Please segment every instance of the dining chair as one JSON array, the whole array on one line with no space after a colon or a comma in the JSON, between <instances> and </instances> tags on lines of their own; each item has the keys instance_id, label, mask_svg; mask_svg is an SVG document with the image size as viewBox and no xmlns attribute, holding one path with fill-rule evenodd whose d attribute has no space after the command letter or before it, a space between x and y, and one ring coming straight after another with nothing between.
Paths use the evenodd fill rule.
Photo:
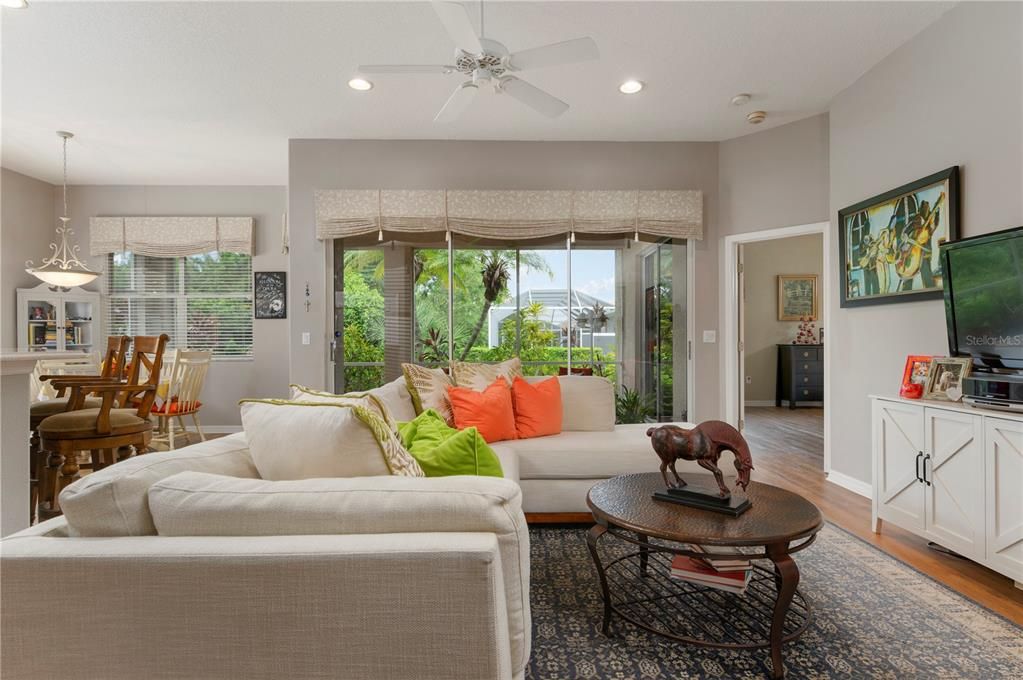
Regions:
<instances>
[{"instance_id":1,"label":"dining chair","mask_svg":"<svg viewBox=\"0 0 1023 680\"><path fill-rule=\"evenodd\" d=\"M176 420L186 438L190 434L184 421L184 416L190 416L201 441L206 441L198 416L202 404L199 399L211 360L211 352L198 350L175 350L175 352L168 379L162 382L158 391L161 402L153 406L152 412L158 421L157 432L153 440L165 442L170 450L175 450L176 428L173 421Z\"/></svg>"}]
</instances>

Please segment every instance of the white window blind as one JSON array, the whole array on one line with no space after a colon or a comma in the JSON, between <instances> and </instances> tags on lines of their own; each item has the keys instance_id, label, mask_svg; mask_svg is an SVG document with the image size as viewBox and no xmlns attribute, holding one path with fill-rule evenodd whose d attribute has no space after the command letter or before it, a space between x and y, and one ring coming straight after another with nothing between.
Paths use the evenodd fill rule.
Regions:
<instances>
[{"instance_id":1,"label":"white window blind","mask_svg":"<svg viewBox=\"0 0 1023 680\"><path fill-rule=\"evenodd\" d=\"M237 253L215 252L174 258L154 257L124 252L109 254L107 273L106 329L110 335L157 335L164 333L170 336L169 348L208 350L217 358L251 358L253 337L253 301L251 255Z\"/></svg>"}]
</instances>

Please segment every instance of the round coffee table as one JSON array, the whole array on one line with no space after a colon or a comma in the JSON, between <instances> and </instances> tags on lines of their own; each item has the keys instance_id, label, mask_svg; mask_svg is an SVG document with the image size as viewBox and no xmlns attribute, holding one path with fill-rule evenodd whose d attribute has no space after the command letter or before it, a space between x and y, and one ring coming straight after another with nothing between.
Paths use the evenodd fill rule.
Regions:
<instances>
[{"instance_id":1,"label":"round coffee table","mask_svg":"<svg viewBox=\"0 0 1023 680\"><path fill-rule=\"evenodd\" d=\"M594 485L586 498L596 523L586 538L597 571L604 604L603 633L610 636L612 613L642 628L675 640L703 646L726 648L770 648L773 678L784 678L781 644L798 638L810 623L810 605L797 590L799 571L791 555L811 545L824 522L817 506L797 494L771 485L751 482L746 492L753 506L738 518L652 499L653 492L665 489L661 475L656 472L615 477ZM689 548L690 544L742 548L750 560L769 560L771 565L754 564L753 577L744 595L733 594L669 576L673 556L705 557ZM618 540L607 545L603 560L597 544L606 535Z\"/></svg>"}]
</instances>

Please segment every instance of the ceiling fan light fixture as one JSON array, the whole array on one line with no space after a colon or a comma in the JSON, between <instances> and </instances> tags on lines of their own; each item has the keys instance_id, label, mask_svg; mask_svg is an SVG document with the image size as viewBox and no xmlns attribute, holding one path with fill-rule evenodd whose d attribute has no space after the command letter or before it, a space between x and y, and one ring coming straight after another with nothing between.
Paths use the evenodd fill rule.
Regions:
<instances>
[{"instance_id":1,"label":"ceiling fan light fixture","mask_svg":"<svg viewBox=\"0 0 1023 680\"><path fill-rule=\"evenodd\" d=\"M638 93L646 86L643 82L635 79L631 79L623 82L618 88L621 93L629 95Z\"/></svg>"},{"instance_id":2,"label":"ceiling fan light fixture","mask_svg":"<svg viewBox=\"0 0 1023 680\"><path fill-rule=\"evenodd\" d=\"M351 89L362 92L371 90L373 87L373 83L363 78L356 77L349 80L347 84Z\"/></svg>"}]
</instances>

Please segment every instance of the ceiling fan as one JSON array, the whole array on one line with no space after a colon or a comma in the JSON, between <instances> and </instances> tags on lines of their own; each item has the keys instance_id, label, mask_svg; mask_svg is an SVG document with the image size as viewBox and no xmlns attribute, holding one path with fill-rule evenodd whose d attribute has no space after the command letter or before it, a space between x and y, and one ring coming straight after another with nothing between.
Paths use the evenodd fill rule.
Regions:
<instances>
[{"instance_id":1,"label":"ceiling fan","mask_svg":"<svg viewBox=\"0 0 1023 680\"><path fill-rule=\"evenodd\" d=\"M480 3L480 31L478 37L464 6L457 2L434 0L432 4L439 18L456 45L453 65L359 65L361 74L442 74L459 73L469 79L458 86L435 117L434 122L453 122L468 108L480 88L492 86L495 92L506 94L547 117L554 118L564 113L570 105L512 74L531 69L575 63L600 58L596 43L589 37L575 39L512 53L500 42L484 37L483 2Z\"/></svg>"}]
</instances>

